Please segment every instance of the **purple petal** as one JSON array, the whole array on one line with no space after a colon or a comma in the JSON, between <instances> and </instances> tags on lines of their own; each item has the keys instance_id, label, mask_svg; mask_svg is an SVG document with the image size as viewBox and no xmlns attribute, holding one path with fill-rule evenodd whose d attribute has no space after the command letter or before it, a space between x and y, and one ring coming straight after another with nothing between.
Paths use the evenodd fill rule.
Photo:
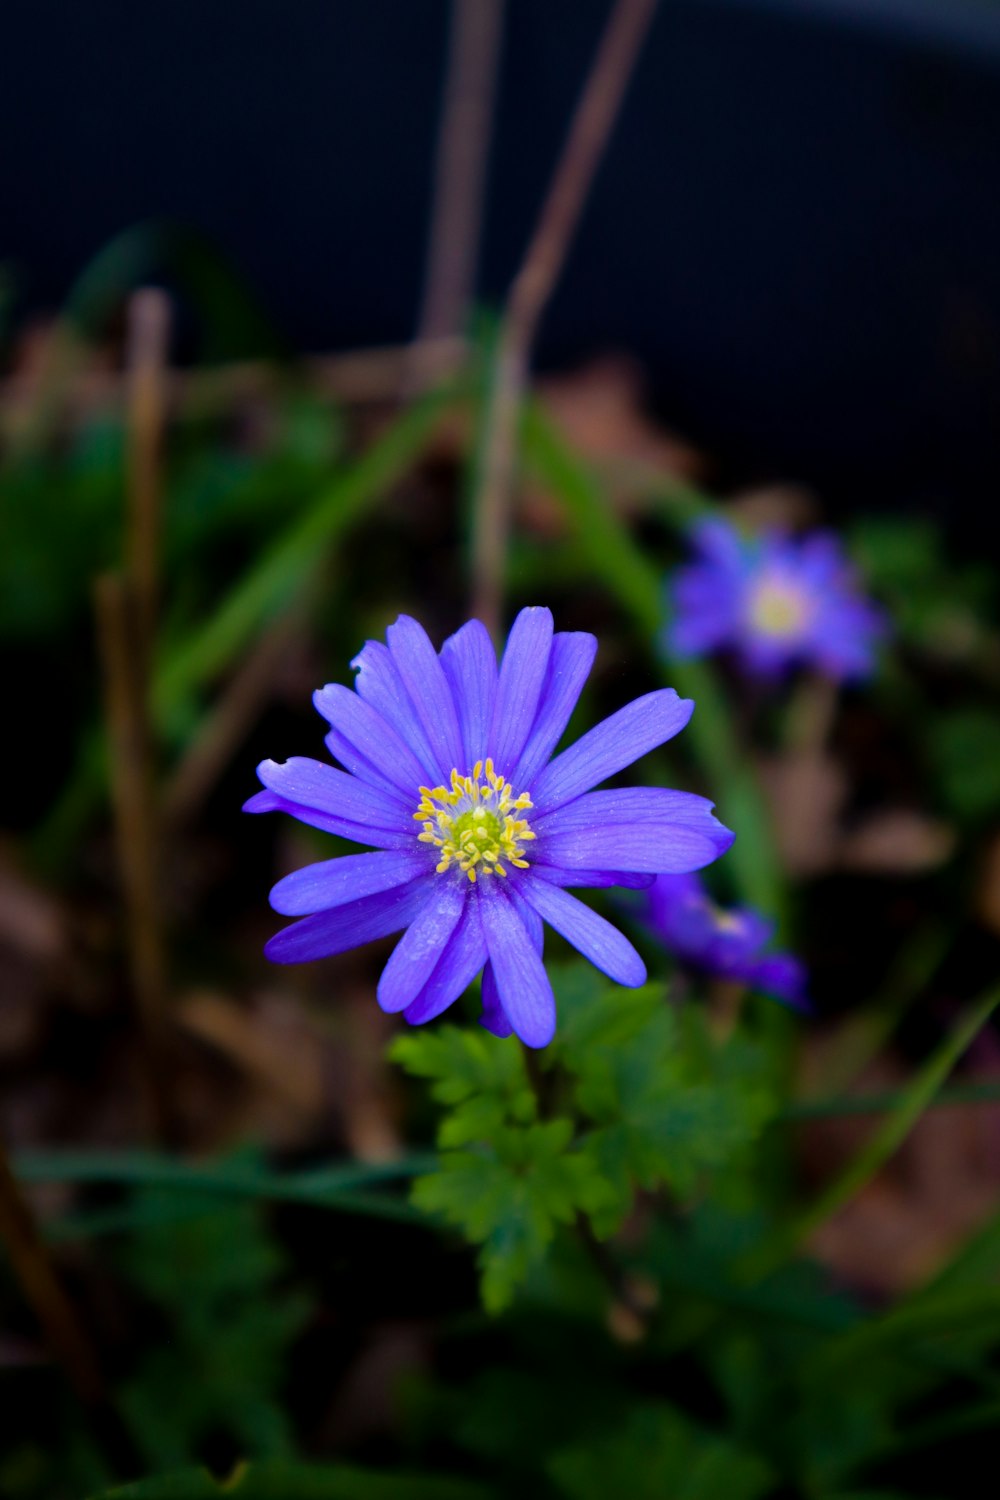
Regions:
<instances>
[{"instance_id":1,"label":"purple petal","mask_svg":"<svg viewBox=\"0 0 1000 1500\"><path fill-rule=\"evenodd\" d=\"M514 1030L527 1046L538 1047L546 1046L554 1034L556 1018L554 997L548 976L525 921L510 894L484 881L479 890L480 913L500 1003Z\"/></svg>"},{"instance_id":2,"label":"purple petal","mask_svg":"<svg viewBox=\"0 0 1000 1500\"><path fill-rule=\"evenodd\" d=\"M422 766L426 777L436 781L437 774L435 758L419 720L414 713L391 653L383 643L369 640L351 664L356 671L355 691L401 734Z\"/></svg>"},{"instance_id":3,"label":"purple petal","mask_svg":"<svg viewBox=\"0 0 1000 1500\"><path fill-rule=\"evenodd\" d=\"M243 811L251 813L282 812L308 825L355 842L370 844L378 848L407 849L411 848L412 834L384 832L326 814L265 789L251 797L243 806Z\"/></svg>"},{"instance_id":4,"label":"purple petal","mask_svg":"<svg viewBox=\"0 0 1000 1500\"><path fill-rule=\"evenodd\" d=\"M370 941L387 936L407 926L433 896L436 876L422 876L408 885L369 896L336 908L306 917L275 935L265 947L265 955L275 963L305 962L342 953Z\"/></svg>"},{"instance_id":5,"label":"purple petal","mask_svg":"<svg viewBox=\"0 0 1000 1500\"><path fill-rule=\"evenodd\" d=\"M811 1013L812 1007L806 994L807 973L803 965L791 955L779 953L763 956L747 973L747 982L769 996L779 1000L805 1013Z\"/></svg>"},{"instance_id":6,"label":"purple petal","mask_svg":"<svg viewBox=\"0 0 1000 1500\"><path fill-rule=\"evenodd\" d=\"M617 869L642 873L681 873L701 868L716 859L720 852L717 841L682 824L672 823L638 825L627 823L571 830L539 840L532 866L544 864L565 870L599 868L602 863Z\"/></svg>"},{"instance_id":7,"label":"purple petal","mask_svg":"<svg viewBox=\"0 0 1000 1500\"><path fill-rule=\"evenodd\" d=\"M409 882L421 874L428 873L433 863L425 848L409 852L384 852L349 855L309 865L286 876L273 887L269 896L272 908L283 915L299 916L329 909Z\"/></svg>"},{"instance_id":8,"label":"purple petal","mask_svg":"<svg viewBox=\"0 0 1000 1500\"><path fill-rule=\"evenodd\" d=\"M387 720L355 692L340 684L329 684L314 694L314 705L331 725L331 733L327 737L327 746L348 771L366 781L396 788L414 808L418 800L418 789L425 781L426 773L411 749Z\"/></svg>"},{"instance_id":9,"label":"purple petal","mask_svg":"<svg viewBox=\"0 0 1000 1500\"><path fill-rule=\"evenodd\" d=\"M518 891L544 921L560 934L587 959L617 983L633 987L643 984L647 977L644 963L632 944L610 923L567 892L546 882L524 875L518 882Z\"/></svg>"},{"instance_id":10,"label":"purple petal","mask_svg":"<svg viewBox=\"0 0 1000 1500\"><path fill-rule=\"evenodd\" d=\"M381 1008L389 1013L403 1010L414 1001L430 978L458 924L471 893L471 883L458 876L445 879L435 875L433 894L406 930L387 962L378 984L377 997Z\"/></svg>"},{"instance_id":11,"label":"purple petal","mask_svg":"<svg viewBox=\"0 0 1000 1500\"><path fill-rule=\"evenodd\" d=\"M463 746L454 701L440 660L422 626L409 616L401 615L387 631L388 646L413 709L434 755L439 779L447 784L453 768L461 769Z\"/></svg>"},{"instance_id":12,"label":"purple petal","mask_svg":"<svg viewBox=\"0 0 1000 1500\"><path fill-rule=\"evenodd\" d=\"M513 1027L502 1006L492 965L487 963L483 973L482 990L482 1012L479 1023L486 1029L501 1039L513 1034ZM533 944L539 956L543 955L544 933L542 920L527 903L520 902L518 909Z\"/></svg>"},{"instance_id":13,"label":"purple petal","mask_svg":"<svg viewBox=\"0 0 1000 1500\"><path fill-rule=\"evenodd\" d=\"M417 996L404 1011L404 1019L411 1024L421 1024L436 1017L455 1001L468 987L487 961L487 951L476 900L468 899L460 920L431 976Z\"/></svg>"},{"instance_id":14,"label":"purple petal","mask_svg":"<svg viewBox=\"0 0 1000 1500\"><path fill-rule=\"evenodd\" d=\"M509 634L500 669L493 722L489 739L489 749L497 769L510 779L534 723L546 674L553 635L552 614L546 607L523 608L516 618Z\"/></svg>"},{"instance_id":15,"label":"purple petal","mask_svg":"<svg viewBox=\"0 0 1000 1500\"><path fill-rule=\"evenodd\" d=\"M673 689L661 689L636 700L602 722L548 764L532 788L532 798L539 812L551 811L583 793L672 737L686 725L694 708L693 701L680 699Z\"/></svg>"},{"instance_id":16,"label":"purple petal","mask_svg":"<svg viewBox=\"0 0 1000 1500\"><path fill-rule=\"evenodd\" d=\"M597 647L596 638L588 633L556 633L553 640L539 707L534 723L511 779L514 789L519 792L529 789L534 778L548 761L566 728L592 666Z\"/></svg>"},{"instance_id":17,"label":"purple petal","mask_svg":"<svg viewBox=\"0 0 1000 1500\"><path fill-rule=\"evenodd\" d=\"M482 990L482 1011L479 1024L499 1038L506 1038L513 1034L513 1027L501 1004L492 965L488 963L483 971Z\"/></svg>"},{"instance_id":18,"label":"purple petal","mask_svg":"<svg viewBox=\"0 0 1000 1500\"><path fill-rule=\"evenodd\" d=\"M287 762L263 761L256 770L267 791L279 798L282 810L293 811L294 816L356 841L387 848L406 847L413 838L415 826L406 806L395 794L367 784L324 763L303 757L292 757ZM259 796L246 805L250 811L273 810L262 805ZM322 814L322 821L306 816L306 812Z\"/></svg>"},{"instance_id":19,"label":"purple petal","mask_svg":"<svg viewBox=\"0 0 1000 1500\"><path fill-rule=\"evenodd\" d=\"M665 825L682 825L713 841L720 855L732 845L735 835L714 817L714 804L707 799L684 791L656 788L619 788L586 794L552 812L531 821L538 838L538 858L544 858L542 839L547 847L552 836L584 829L597 829L626 823L649 827L651 837L661 836Z\"/></svg>"},{"instance_id":20,"label":"purple petal","mask_svg":"<svg viewBox=\"0 0 1000 1500\"><path fill-rule=\"evenodd\" d=\"M469 772L477 761L486 759L488 751L488 740L493 718L498 676L496 653L485 626L479 620L472 620L444 642L440 656L442 667L450 685L458 717L465 756L465 767Z\"/></svg>"},{"instance_id":21,"label":"purple petal","mask_svg":"<svg viewBox=\"0 0 1000 1500\"><path fill-rule=\"evenodd\" d=\"M653 885L656 878L654 874L601 870L563 870L535 863L532 867L532 873L539 878L559 887L574 886L572 887L646 889Z\"/></svg>"},{"instance_id":22,"label":"purple petal","mask_svg":"<svg viewBox=\"0 0 1000 1500\"><path fill-rule=\"evenodd\" d=\"M753 547L730 522L720 519L705 519L691 527L690 538L695 550L717 567L737 573L742 571L753 559Z\"/></svg>"}]
</instances>

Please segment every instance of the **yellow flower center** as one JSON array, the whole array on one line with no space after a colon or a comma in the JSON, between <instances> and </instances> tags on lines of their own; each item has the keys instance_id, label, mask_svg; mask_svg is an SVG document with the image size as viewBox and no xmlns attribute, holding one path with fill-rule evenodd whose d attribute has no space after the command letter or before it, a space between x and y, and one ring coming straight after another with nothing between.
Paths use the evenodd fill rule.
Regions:
<instances>
[{"instance_id":1,"label":"yellow flower center","mask_svg":"<svg viewBox=\"0 0 1000 1500\"><path fill-rule=\"evenodd\" d=\"M527 794L514 796L512 787L494 769L492 759L475 763L471 775L462 776L456 768L452 770L450 787L420 787L421 802L412 817L425 825L418 840L435 845L442 852L436 871L443 874L454 864L474 883L479 873L506 876L505 860L517 868L528 868L528 861L523 858L521 843L536 839L526 819L518 815L533 805Z\"/></svg>"},{"instance_id":2,"label":"yellow flower center","mask_svg":"<svg viewBox=\"0 0 1000 1500\"><path fill-rule=\"evenodd\" d=\"M765 579L758 586L751 600L749 614L750 622L754 629L763 635L782 638L793 637L801 631L807 622L810 611L809 602L798 589L784 582Z\"/></svg>"}]
</instances>

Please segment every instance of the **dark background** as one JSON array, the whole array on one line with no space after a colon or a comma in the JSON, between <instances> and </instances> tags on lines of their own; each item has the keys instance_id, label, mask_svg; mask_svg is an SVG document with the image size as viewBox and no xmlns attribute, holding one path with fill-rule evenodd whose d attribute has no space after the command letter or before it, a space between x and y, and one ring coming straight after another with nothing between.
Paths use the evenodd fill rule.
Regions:
<instances>
[{"instance_id":1,"label":"dark background","mask_svg":"<svg viewBox=\"0 0 1000 1500\"><path fill-rule=\"evenodd\" d=\"M664 0L540 341L540 364L569 364L604 348L627 348L646 363L658 411L742 473L812 480L839 506L920 507L977 521L1000 476L1000 6L974 0ZM0 259L14 272L20 313L59 306L87 262L118 233L153 216L201 230L238 269L291 347L319 350L406 339L415 328L448 20L444 0L297 0L294 5L181 0L156 8L99 0L78 6L39 0L6 12L0 90ZM509 0L479 294L499 299L521 254L606 13L605 0Z\"/></svg>"}]
</instances>

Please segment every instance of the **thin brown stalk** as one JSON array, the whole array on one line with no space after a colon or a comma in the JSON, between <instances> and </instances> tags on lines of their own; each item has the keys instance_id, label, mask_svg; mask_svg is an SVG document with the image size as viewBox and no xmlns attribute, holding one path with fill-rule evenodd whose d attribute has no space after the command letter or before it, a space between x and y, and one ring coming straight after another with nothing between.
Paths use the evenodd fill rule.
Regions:
<instances>
[{"instance_id":1,"label":"thin brown stalk","mask_svg":"<svg viewBox=\"0 0 1000 1500\"><path fill-rule=\"evenodd\" d=\"M282 662L301 631L302 619L300 610L291 610L262 634L235 674L165 786L162 803L163 822L170 827L189 821L207 796L258 715L271 690Z\"/></svg>"},{"instance_id":2,"label":"thin brown stalk","mask_svg":"<svg viewBox=\"0 0 1000 1500\"><path fill-rule=\"evenodd\" d=\"M164 951L160 926L157 885L158 847L151 781L145 687L136 653L137 624L135 606L123 578L115 574L104 574L95 581L95 603L99 646L104 686L110 780L125 901L132 986L143 1040L148 1101L157 1135L166 1133L167 1117L162 1065L166 988Z\"/></svg>"},{"instance_id":3,"label":"thin brown stalk","mask_svg":"<svg viewBox=\"0 0 1000 1500\"><path fill-rule=\"evenodd\" d=\"M440 378L448 371L441 364L442 355L461 334L474 291L503 21L503 0L452 0L449 51L435 170L435 186L425 287L411 374L412 384L422 386Z\"/></svg>"},{"instance_id":4,"label":"thin brown stalk","mask_svg":"<svg viewBox=\"0 0 1000 1500\"><path fill-rule=\"evenodd\" d=\"M477 503L473 547L473 611L496 636L499 628L518 417L532 346L539 321L561 272L588 193L612 129L644 38L656 9L657 0L617 0L584 88L533 236L507 299L499 342L487 420L481 485Z\"/></svg>"},{"instance_id":5,"label":"thin brown stalk","mask_svg":"<svg viewBox=\"0 0 1000 1500\"><path fill-rule=\"evenodd\" d=\"M80 1401L88 1408L96 1407L103 1399L103 1385L97 1361L73 1306L53 1267L30 1208L10 1168L5 1147L0 1142L0 1235L14 1275L26 1301L37 1318L52 1354L62 1367Z\"/></svg>"},{"instance_id":6,"label":"thin brown stalk","mask_svg":"<svg viewBox=\"0 0 1000 1500\"><path fill-rule=\"evenodd\" d=\"M133 294L128 307L126 366L127 396L127 495L126 570L134 599L139 649L147 660L152 647L158 601L162 486L162 456L168 389L167 361L171 308L164 292L148 287Z\"/></svg>"}]
</instances>

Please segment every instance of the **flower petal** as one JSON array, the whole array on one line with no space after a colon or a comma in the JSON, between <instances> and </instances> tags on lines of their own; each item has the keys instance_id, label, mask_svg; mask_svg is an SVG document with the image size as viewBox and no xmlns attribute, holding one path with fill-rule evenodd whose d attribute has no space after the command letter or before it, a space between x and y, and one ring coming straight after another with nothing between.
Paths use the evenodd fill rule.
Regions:
<instances>
[{"instance_id":1,"label":"flower petal","mask_svg":"<svg viewBox=\"0 0 1000 1500\"><path fill-rule=\"evenodd\" d=\"M246 810L256 811L285 810L303 821L356 841L386 848L410 847L414 826L405 806L395 794L364 783L324 763L303 757L292 757L287 762L263 761L256 770L268 793L277 799L274 806L268 805L261 793L246 804Z\"/></svg>"},{"instance_id":2,"label":"flower petal","mask_svg":"<svg viewBox=\"0 0 1000 1500\"><path fill-rule=\"evenodd\" d=\"M470 898L466 903L458 925L447 944L430 978L417 996L404 1011L404 1019L411 1024L421 1024L434 1018L451 1005L468 987L487 961L487 951L479 914L478 902Z\"/></svg>"},{"instance_id":3,"label":"flower petal","mask_svg":"<svg viewBox=\"0 0 1000 1500\"><path fill-rule=\"evenodd\" d=\"M527 1046L538 1047L546 1046L554 1034L556 1018L554 997L550 981L521 912L511 895L484 881L479 892L480 913L500 1003L514 1030Z\"/></svg>"},{"instance_id":4,"label":"flower petal","mask_svg":"<svg viewBox=\"0 0 1000 1500\"><path fill-rule=\"evenodd\" d=\"M314 694L313 700L317 709L330 723L332 732L327 737L327 746L348 771L365 781L394 788L415 806L418 799L418 789L427 774L413 752L389 722L354 691L340 684L329 684Z\"/></svg>"},{"instance_id":5,"label":"flower petal","mask_svg":"<svg viewBox=\"0 0 1000 1500\"><path fill-rule=\"evenodd\" d=\"M420 876L408 885L365 897L354 902L306 917L275 935L265 947L265 955L274 962L283 963L303 962L342 953L370 941L387 936L407 926L433 897L435 876Z\"/></svg>"},{"instance_id":6,"label":"flower petal","mask_svg":"<svg viewBox=\"0 0 1000 1500\"><path fill-rule=\"evenodd\" d=\"M333 908L361 898L405 884L422 874L429 873L432 865L426 850L418 849L411 852L383 852L348 855L312 864L295 871L276 883L270 894L271 908L284 915L299 916Z\"/></svg>"},{"instance_id":7,"label":"flower petal","mask_svg":"<svg viewBox=\"0 0 1000 1500\"><path fill-rule=\"evenodd\" d=\"M623 823L568 830L539 841L533 862L571 871L575 868L593 870L605 864L619 870L649 873L681 873L701 868L716 859L720 852L717 842L703 833L679 823L645 824Z\"/></svg>"},{"instance_id":8,"label":"flower petal","mask_svg":"<svg viewBox=\"0 0 1000 1500\"><path fill-rule=\"evenodd\" d=\"M435 876L433 894L406 930L387 962L378 984L377 997L381 1008L390 1013L402 1010L412 1003L431 977L453 934L471 893L471 884L460 877L444 879Z\"/></svg>"},{"instance_id":9,"label":"flower petal","mask_svg":"<svg viewBox=\"0 0 1000 1500\"><path fill-rule=\"evenodd\" d=\"M487 756L489 734L493 719L498 677L496 654L488 632L480 621L472 620L444 642L440 655L441 664L450 686L459 722L467 771Z\"/></svg>"},{"instance_id":10,"label":"flower petal","mask_svg":"<svg viewBox=\"0 0 1000 1500\"><path fill-rule=\"evenodd\" d=\"M409 746L424 769L425 776L436 781L437 773L435 758L420 722L414 712L392 655L383 643L369 640L350 665L356 670L355 692L393 726Z\"/></svg>"},{"instance_id":11,"label":"flower petal","mask_svg":"<svg viewBox=\"0 0 1000 1500\"><path fill-rule=\"evenodd\" d=\"M673 736L686 725L694 708L693 701L681 699L673 689L661 689L636 700L602 722L548 764L533 786L531 796L539 813L553 810L590 789Z\"/></svg>"},{"instance_id":12,"label":"flower petal","mask_svg":"<svg viewBox=\"0 0 1000 1500\"><path fill-rule=\"evenodd\" d=\"M592 666L597 648L597 638L585 632L564 632L554 635L539 706L535 721L510 780L517 791L529 790L534 778L548 761L566 728Z\"/></svg>"},{"instance_id":13,"label":"flower petal","mask_svg":"<svg viewBox=\"0 0 1000 1500\"><path fill-rule=\"evenodd\" d=\"M506 1038L513 1034L513 1027L501 1004L492 965L488 962L483 972L482 989L482 1012L479 1019L481 1026L499 1038Z\"/></svg>"},{"instance_id":14,"label":"flower petal","mask_svg":"<svg viewBox=\"0 0 1000 1500\"><path fill-rule=\"evenodd\" d=\"M447 783L453 768L461 768L463 748L454 701L439 658L423 627L409 616L401 615L386 633L388 645L416 717L421 725L434 755L440 781Z\"/></svg>"},{"instance_id":15,"label":"flower petal","mask_svg":"<svg viewBox=\"0 0 1000 1500\"><path fill-rule=\"evenodd\" d=\"M538 857L544 860L543 845L551 836L576 830L627 823L648 826L653 837L661 832L664 825L683 825L713 841L719 854L725 852L733 843L735 835L714 816L714 804L704 797L678 790L655 788L618 788L586 794L552 812L533 821L532 825L538 836Z\"/></svg>"},{"instance_id":16,"label":"flower petal","mask_svg":"<svg viewBox=\"0 0 1000 1500\"><path fill-rule=\"evenodd\" d=\"M499 1038L509 1037L514 1031L501 1002L492 965L488 962L483 972L482 987L482 1012L479 1024ZM542 957L544 942L543 921L527 903L521 901L518 910L538 955Z\"/></svg>"},{"instance_id":17,"label":"flower petal","mask_svg":"<svg viewBox=\"0 0 1000 1500\"><path fill-rule=\"evenodd\" d=\"M558 932L587 959L617 983L636 988L645 982L647 975L645 964L631 943L618 929L569 893L544 881L525 876L518 880L518 892L553 929Z\"/></svg>"},{"instance_id":18,"label":"flower petal","mask_svg":"<svg viewBox=\"0 0 1000 1500\"><path fill-rule=\"evenodd\" d=\"M536 877L556 886L563 887L613 888L618 887L637 890L646 889L654 884L656 876L650 873L582 869L565 870L534 863L531 871Z\"/></svg>"},{"instance_id":19,"label":"flower petal","mask_svg":"<svg viewBox=\"0 0 1000 1500\"><path fill-rule=\"evenodd\" d=\"M494 715L489 740L489 749L497 769L509 780L535 721L548 664L553 634L552 613L545 607L533 607L520 610L510 631L500 668Z\"/></svg>"}]
</instances>

